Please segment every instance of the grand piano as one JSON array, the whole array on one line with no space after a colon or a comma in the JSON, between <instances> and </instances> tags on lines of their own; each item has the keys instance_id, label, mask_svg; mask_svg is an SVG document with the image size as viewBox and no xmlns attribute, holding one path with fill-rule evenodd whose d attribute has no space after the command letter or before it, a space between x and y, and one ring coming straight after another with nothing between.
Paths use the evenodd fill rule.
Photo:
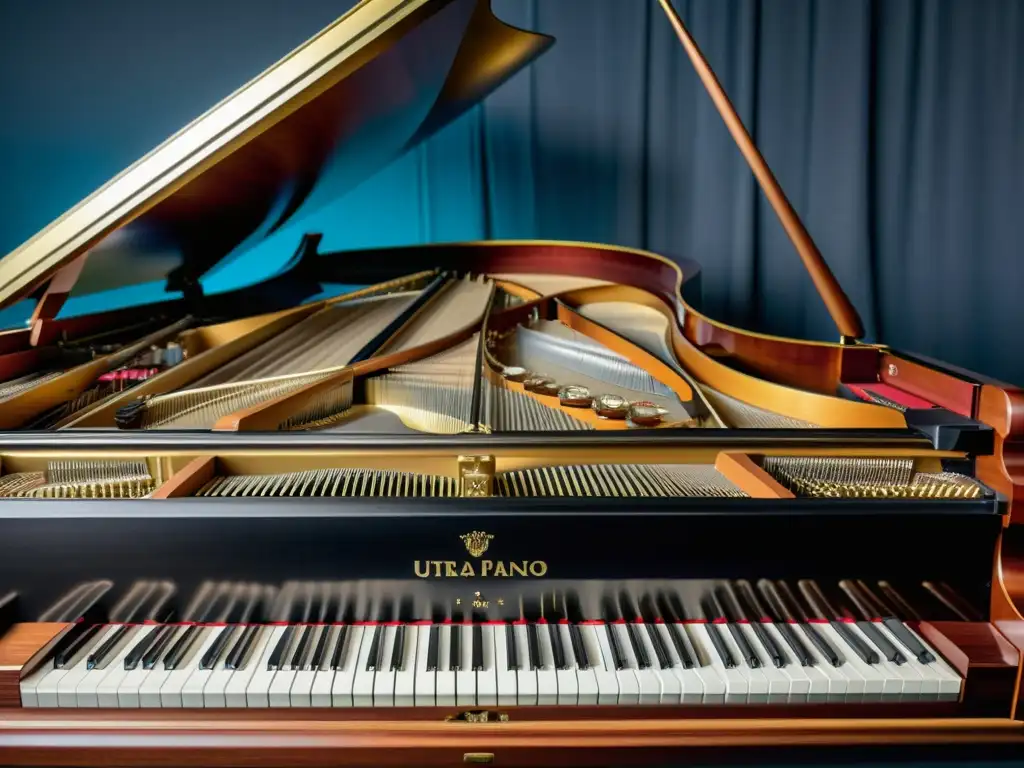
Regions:
<instances>
[{"instance_id":1,"label":"grand piano","mask_svg":"<svg viewBox=\"0 0 1024 768\"><path fill-rule=\"evenodd\" d=\"M550 38L503 25L484 0L366 0L0 260L0 303L35 301L29 325L0 334L0 760L5 765L665 764L688 756L810 755L823 747L919 756L929 749L989 754L1024 747L1024 392L1019 388L863 339L861 323L670 2L660 4L835 320L837 344L774 337L729 326L699 312L699 265L613 245L539 241L459 243L329 254L313 232L275 279L228 294L204 295L201 276L246 241L299 213L328 162L351 186L444 126L554 44ZM68 296L155 279L165 279L176 299L83 316L61 316ZM325 300L323 285L352 286Z\"/></svg>"}]
</instances>

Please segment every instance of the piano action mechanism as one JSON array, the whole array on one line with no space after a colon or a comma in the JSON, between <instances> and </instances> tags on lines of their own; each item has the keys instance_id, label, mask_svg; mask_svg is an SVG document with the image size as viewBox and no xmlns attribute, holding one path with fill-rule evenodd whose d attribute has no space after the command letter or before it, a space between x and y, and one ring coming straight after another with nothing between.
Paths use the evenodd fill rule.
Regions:
<instances>
[{"instance_id":1,"label":"piano action mechanism","mask_svg":"<svg viewBox=\"0 0 1024 768\"><path fill-rule=\"evenodd\" d=\"M660 4L831 312L840 344L772 337L724 325L698 311L699 267L623 247L555 242L481 242L322 254L318 235L307 235L287 269L271 280L224 295L204 295L202 276L268 219L297 214L337 147L358 148L350 182L426 138L542 53L554 41L498 22L485 0L367 0L0 261L0 301L37 300L29 326L0 334L0 759L5 765L212 765L473 763L522 764L665 762L685 749L715 749L742 757L757 747L806 753L823 746L880 748L917 756L924 747L1019 748L1024 741L1021 675L1024 646L1024 396L1018 388L862 340L861 323L669 0ZM89 315L61 316L68 296L154 279L155 268L170 290L168 301Z\"/></svg>"}]
</instances>

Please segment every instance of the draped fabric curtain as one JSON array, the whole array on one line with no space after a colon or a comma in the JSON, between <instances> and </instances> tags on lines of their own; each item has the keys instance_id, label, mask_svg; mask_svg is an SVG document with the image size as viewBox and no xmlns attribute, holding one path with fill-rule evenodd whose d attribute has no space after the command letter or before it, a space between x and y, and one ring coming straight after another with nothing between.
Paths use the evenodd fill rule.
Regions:
<instances>
[{"instance_id":1,"label":"draped fabric curtain","mask_svg":"<svg viewBox=\"0 0 1024 768\"><path fill-rule=\"evenodd\" d=\"M674 0L680 12L825 257L858 308L872 339L1024 384L1024 255L1024 3L1019 0ZM461 119L383 170L353 192L280 230L272 238L215 270L205 282L211 291L260 279L282 266L304 231L323 231L327 249L490 238L572 239L634 246L703 264L704 310L723 321L782 335L834 341L839 335L655 0L491 0L499 18L556 37L556 46ZM129 0L49 0L41 4L0 3L0 29L21 30L0 53L0 96L14 108L0 128L0 172L8 179L0 221L3 246L13 246L354 3L350 0L140 3ZM78 156L78 177L47 158ZM71 78L46 75L56 65L75 72ZM34 209L23 202L26 188L41 202ZM96 107L96 98L116 106L112 114Z\"/></svg>"}]
</instances>

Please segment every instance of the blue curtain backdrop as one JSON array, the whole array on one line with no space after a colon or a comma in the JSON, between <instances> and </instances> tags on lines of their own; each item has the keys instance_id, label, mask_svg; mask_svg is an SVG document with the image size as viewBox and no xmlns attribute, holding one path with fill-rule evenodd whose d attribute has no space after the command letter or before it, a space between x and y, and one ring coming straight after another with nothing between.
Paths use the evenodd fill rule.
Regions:
<instances>
[{"instance_id":1,"label":"blue curtain backdrop","mask_svg":"<svg viewBox=\"0 0 1024 768\"><path fill-rule=\"evenodd\" d=\"M1024 384L1024 49L1024 4L1018 0L675 0L677 5L819 246L862 314L872 338ZM358 188L210 273L206 287L215 292L270 275L286 261L303 231L323 231L326 249L486 238L540 237L618 243L696 259L704 268L705 309L730 322L790 336L836 339L836 331L654 0L493 0L496 14L513 24L551 34L559 41L544 57L430 142L398 160ZM0 2L0 179L0 252L7 252L149 149L350 7L352 0L178 0L168 3L123 0ZM137 294L82 299L72 312L139 299ZM16 311L0 319L18 323Z\"/></svg>"}]
</instances>

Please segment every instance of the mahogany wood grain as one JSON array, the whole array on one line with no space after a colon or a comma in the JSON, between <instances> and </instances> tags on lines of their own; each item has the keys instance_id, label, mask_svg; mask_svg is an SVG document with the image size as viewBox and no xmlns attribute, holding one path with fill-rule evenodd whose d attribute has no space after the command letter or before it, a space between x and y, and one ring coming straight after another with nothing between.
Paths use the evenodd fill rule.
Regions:
<instances>
[{"instance_id":1,"label":"mahogany wood grain","mask_svg":"<svg viewBox=\"0 0 1024 768\"><path fill-rule=\"evenodd\" d=\"M1002 635L1017 651L1022 661L1016 680L1016 687L1013 705L1013 718L1024 722L1024 689L1022 685L1024 681L1024 620L997 620L994 624Z\"/></svg>"},{"instance_id":2,"label":"mahogany wood grain","mask_svg":"<svg viewBox=\"0 0 1024 768\"><path fill-rule=\"evenodd\" d=\"M20 696L19 683L22 670L38 655L60 636L70 625L63 623L18 623L0 638L0 708L9 707L20 707Z\"/></svg>"},{"instance_id":3,"label":"mahogany wood grain","mask_svg":"<svg viewBox=\"0 0 1024 768\"><path fill-rule=\"evenodd\" d=\"M889 353L881 354L878 376L881 381L971 419L975 414L980 385L917 362Z\"/></svg>"},{"instance_id":4,"label":"mahogany wood grain","mask_svg":"<svg viewBox=\"0 0 1024 768\"><path fill-rule=\"evenodd\" d=\"M1006 385L984 384L981 389L975 418L992 427L996 433L993 455L977 457L976 470L978 478L1007 497L1009 510L1007 521L1010 525L1024 523L1024 389Z\"/></svg>"},{"instance_id":5,"label":"mahogany wood grain","mask_svg":"<svg viewBox=\"0 0 1024 768\"><path fill-rule=\"evenodd\" d=\"M652 718L640 707L564 708L548 719L515 720L520 711L510 711L510 722L487 724L431 722L406 718L404 710L391 710L388 719L368 720L335 717L337 711L247 712L96 711L86 714L68 710L0 712L0 753L8 765L56 764L66 766L195 766L462 765L469 754L491 754L495 765L586 765L669 762L686 754L686 750L710 747L747 750L765 747L794 747L927 744L1024 745L1024 724L1005 718L965 718L922 715L832 718L820 716L775 718L719 712L717 716ZM570 720L566 710L578 710Z\"/></svg>"},{"instance_id":6,"label":"mahogany wood grain","mask_svg":"<svg viewBox=\"0 0 1024 768\"><path fill-rule=\"evenodd\" d=\"M795 498L795 494L780 484L754 461L752 457L746 454L734 452L720 452L714 464L716 469L739 488L753 498Z\"/></svg>"},{"instance_id":7,"label":"mahogany wood grain","mask_svg":"<svg viewBox=\"0 0 1024 768\"><path fill-rule=\"evenodd\" d=\"M1014 702L1022 658L1017 649L989 622L931 621L909 623L965 680L962 701L965 711L975 715L1011 717L1014 710Z\"/></svg>"},{"instance_id":8,"label":"mahogany wood grain","mask_svg":"<svg viewBox=\"0 0 1024 768\"><path fill-rule=\"evenodd\" d=\"M217 465L217 457L209 456L202 456L194 459L164 482L151 496L152 499L163 499L189 497L194 495L215 476Z\"/></svg>"}]
</instances>

